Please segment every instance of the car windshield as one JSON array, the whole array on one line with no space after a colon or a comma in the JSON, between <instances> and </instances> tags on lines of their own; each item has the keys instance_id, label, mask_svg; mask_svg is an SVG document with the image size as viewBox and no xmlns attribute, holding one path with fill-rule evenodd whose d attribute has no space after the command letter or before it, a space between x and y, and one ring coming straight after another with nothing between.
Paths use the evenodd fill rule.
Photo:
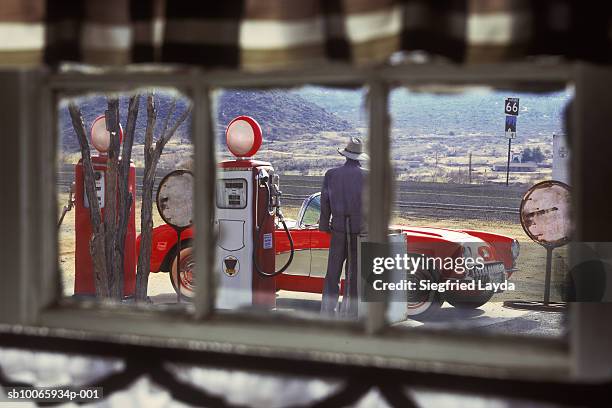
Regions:
<instances>
[{"instance_id":1,"label":"car windshield","mask_svg":"<svg viewBox=\"0 0 612 408\"><path fill-rule=\"evenodd\" d=\"M302 220L302 224L306 226L318 225L320 216L320 195L316 195L309 201L305 210Z\"/></svg>"}]
</instances>

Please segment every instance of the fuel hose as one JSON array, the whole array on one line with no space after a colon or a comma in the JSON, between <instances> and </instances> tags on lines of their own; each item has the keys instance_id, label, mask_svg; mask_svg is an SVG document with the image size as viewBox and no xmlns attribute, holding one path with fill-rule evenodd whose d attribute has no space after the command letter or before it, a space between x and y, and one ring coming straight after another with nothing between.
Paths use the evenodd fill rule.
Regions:
<instances>
[{"instance_id":1,"label":"fuel hose","mask_svg":"<svg viewBox=\"0 0 612 408\"><path fill-rule=\"evenodd\" d=\"M262 275L267 277L271 277L276 276L284 272L289 267L292 262L294 255L294 243L291 235L284 219L281 216L280 221L283 226L283 228L288 238L290 246L290 254L289 258L283 267L276 271L272 272L268 272L263 270L258 263L257 256L257 251L254 251L253 255L254 265L258 273ZM260 238L261 240L261 233Z\"/></svg>"},{"instance_id":2,"label":"fuel hose","mask_svg":"<svg viewBox=\"0 0 612 408\"><path fill-rule=\"evenodd\" d=\"M294 255L294 242L282 214L279 209L278 213L279 219L288 238L290 246L290 254L289 258L283 267L276 271L269 272L260 267L257 257L257 252L255 249L253 252L253 263L257 272L261 275L267 277L273 277L278 275L284 272L289 267L292 262ZM261 242L262 238L262 229L257 225L259 242ZM268 196L268 200L270 200L271 193L268 187L267 192Z\"/></svg>"}]
</instances>

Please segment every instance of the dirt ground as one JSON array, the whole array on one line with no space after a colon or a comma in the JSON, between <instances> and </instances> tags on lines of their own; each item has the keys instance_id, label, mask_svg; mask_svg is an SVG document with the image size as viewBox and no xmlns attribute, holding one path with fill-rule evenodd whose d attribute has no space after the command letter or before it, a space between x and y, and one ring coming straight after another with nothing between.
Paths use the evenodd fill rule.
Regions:
<instances>
[{"instance_id":1,"label":"dirt ground","mask_svg":"<svg viewBox=\"0 0 612 408\"><path fill-rule=\"evenodd\" d=\"M514 223L464 219L447 219L441 220L421 218L409 218L395 217L391 222L404 225L440 227L462 229L477 229L505 234L518 239L521 245L521 251L518 262L518 270L510 280L516 284L516 291L499 294L494 299L498 301L513 299L530 300L542 300L544 285L546 254L544 248L532 242L524 232L520 224ZM59 231L59 262L62 273L64 292L65 296L72 296L74 289L74 252L75 248L74 219L74 210L67 214ZM553 288L551 294L551 300L561 300L561 283L564 279L566 258L564 248L555 250L553 260ZM149 295L171 300L174 292L167 273L156 273L149 276ZM299 208L286 206L282 209L287 218L296 218ZM136 204L136 232L140 234L140 200ZM67 200L68 195L63 193L58 196L58 204L60 212ZM154 226L164 223L154 207Z\"/></svg>"}]
</instances>

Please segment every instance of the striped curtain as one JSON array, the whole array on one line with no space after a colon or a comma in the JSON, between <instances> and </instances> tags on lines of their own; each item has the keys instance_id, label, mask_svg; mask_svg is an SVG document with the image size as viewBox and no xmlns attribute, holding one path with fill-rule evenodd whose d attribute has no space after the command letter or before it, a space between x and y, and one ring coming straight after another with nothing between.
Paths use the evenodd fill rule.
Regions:
<instances>
[{"instance_id":1,"label":"striped curtain","mask_svg":"<svg viewBox=\"0 0 612 408\"><path fill-rule=\"evenodd\" d=\"M500 62L549 55L607 63L612 59L612 2L596 2L565 0L226 0L219 1L170 0L0 0L0 65L56 64L67 61L106 65L148 62L160 62L193 64L208 68L259 70L309 66L331 61L358 64L381 64L397 53L417 50L453 61L464 63Z\"/></svg>"}]
</instances>

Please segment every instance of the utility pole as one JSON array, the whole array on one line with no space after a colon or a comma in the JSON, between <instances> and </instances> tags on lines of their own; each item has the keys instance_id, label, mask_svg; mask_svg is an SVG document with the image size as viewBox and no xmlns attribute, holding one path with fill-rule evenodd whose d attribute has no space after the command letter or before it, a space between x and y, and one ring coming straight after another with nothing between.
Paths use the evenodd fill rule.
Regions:
<instances>
[{"instance_id":1,"label":"utility pole","mask_svg":"<svg viewBox=\"0 0 612 408\"><path fill-rule=\"evenodd\" d=\"M434 178L433 182L437 182L438 172L438 152L436 149L435 154L435 165L434 174Z\"/></svg>"},{"instance_id":2,"label":"utility pole","mask_svg":"<svg viewBox=\"0 0 612 408\"><path fill-rule=\"evenodd\" d=\"M469 152L469 184L472 184L472 152Z\"/></svg>"}]
</instances>

